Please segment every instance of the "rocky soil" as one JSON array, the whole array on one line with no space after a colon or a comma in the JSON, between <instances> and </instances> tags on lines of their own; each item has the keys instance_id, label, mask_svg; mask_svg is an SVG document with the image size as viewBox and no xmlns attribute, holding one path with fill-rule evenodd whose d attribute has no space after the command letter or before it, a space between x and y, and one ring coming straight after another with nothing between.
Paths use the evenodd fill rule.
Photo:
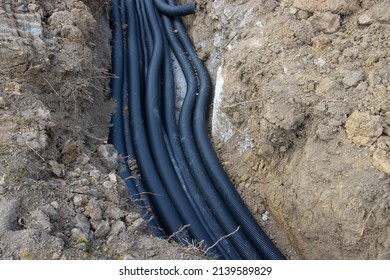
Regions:
<instances>
[{"instance_id":1,"label":"rocky soil","mask_svg":"<svg viewBox=\"0 0 390 280\"><path fill-rule=\"evenodd\" d=\"M215 94L210 129L221 159L249 207L278 247L291 259L390 259L390 98L390 2L386 0L329 0L319 1L297 0L216 0L212 1L198 0L198 12L185 19L199 54L206 63L215 82ZM206 258L194 245L184 249L169 241L155 238L130 200L125 186L115 172L117 155L107 139L113 105L109 98L110 62L110 31L108 21L108 1L3 0L0 7L0 259L191 259Z\"/></svg>"}]
</instances>

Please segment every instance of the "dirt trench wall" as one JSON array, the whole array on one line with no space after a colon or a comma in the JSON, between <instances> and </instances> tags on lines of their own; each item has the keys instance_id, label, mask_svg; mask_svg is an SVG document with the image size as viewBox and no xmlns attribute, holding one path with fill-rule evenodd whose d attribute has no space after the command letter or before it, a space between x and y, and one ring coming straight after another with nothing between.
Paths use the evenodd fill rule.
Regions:
<instances>
[{"instance_id":1,"label":"dirt trench wall","mask_svg":"<svg viewBox=\"0 0 390 280\"><path fill-rule=\"evenodd\" d=\"M198 1L199 12L185 19L197 50L208 66L215 82L215 97L210 127L215 145L226 168L252 211L277 245L291 258L322 259L386 259L390 257L389 219L390 195L389 109L390 78L389 73L390 1L257 1L245 0L238 1L218 0L214 1Z\"/></svg>"},{"instance_id":2,"label":"dirt trench wall","mask_svg":"<svg viewBox=\"0 0 390 280\"><path fill-rule=\"evenodd\" d=\"M0 1L0 259L183 259L206 258L200 248L183 248L174 243L154 237L140 213L130 201L127 187L116 173L118 155L107 141L110 124L110 116L114 108L109 96L109 91L111 56L109 18L109 1L69 0L63 1L47 0L13 1Z\"/></svg>"}]
</instances>

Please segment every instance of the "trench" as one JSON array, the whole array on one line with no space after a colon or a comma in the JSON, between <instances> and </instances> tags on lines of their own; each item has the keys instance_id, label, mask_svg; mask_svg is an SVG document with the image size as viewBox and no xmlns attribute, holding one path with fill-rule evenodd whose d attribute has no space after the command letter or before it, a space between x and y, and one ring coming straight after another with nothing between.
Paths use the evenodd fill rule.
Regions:
<instances>
[{"instance_id":1,"label":"trench","mask_svg":"<svg viewBox=\"0 0 390 280\"><path fill-rule=\"evenodd\" d=\"M187 34L180 17L193 12L196 7L194 3L177 6L174 0L154 0L112 0L111 5L112 55L112 71L111 92L116 104L116 109L112 117L112 127L110 133L110 141L115 147L123 160L119 172L129 188L130 195L156 235L161 237L174 236L177 242L183 245L192 244L201 244L212 257L222 259L286 259L272 242L258 224L240 197L218 159L208 136L208 110L211 100L212 85L207 69L197 56L190 38ZM178 62L184 75L186 83L186 93L177 118L175 105L177 100L172 57Z\"/></svg>"}]
</instances>

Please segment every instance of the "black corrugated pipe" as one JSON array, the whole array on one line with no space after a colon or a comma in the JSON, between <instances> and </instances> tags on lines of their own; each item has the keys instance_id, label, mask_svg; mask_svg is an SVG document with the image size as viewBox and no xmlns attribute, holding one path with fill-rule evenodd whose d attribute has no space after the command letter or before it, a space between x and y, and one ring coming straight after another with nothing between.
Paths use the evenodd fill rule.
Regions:
<instances>
[{"instance_id":1,"label":"black corrugated pipe","mask_svg":"<svg viewBox=\"0 0 390 280\"><path fill-rule=\"evenodd\" d=\"M140 35L140 40L142 48L139 49L142 54L142 58L140 55L140 59L144 58L143 59L143 62L144 78L146 78L148 70L149 64L149 59L151 54L153 50L153 40L151 34L151 32L147 18L144 5L144 1L136 1L136 11L138 22ZM144 87L143 86L142 91L144 91ZM143 79L144 83L145 79Z\"/></svg>"},{"instance_id":2,"label":"black corrugated pipe","mask_svg":"<svg viewBox=\"0 0 390 280\"><path fill-rule=\"evenodd\" d=\"M168 36L172 48L180 64L187 81L187 90L180 114L179 121L179 128L181 141L186 158L189 166L196 182L212 212L223 229L225 235L233 233L228 239L234 246L235 249L243 259L260 259L261 257L251 245L247 238L238 224L231 215L229 211L215 190L213 185L209 178L198 152L196 145L193 138L192 129L192 117L196 99L197 89L197 79L193 68L186 54L188 50L182 48L178 40L172 40L175 36ZM173 32L173 28L169 28L168 32ZM172 20L175 22L180 19L176 18ZM180 39L181 35L179 31L178 35Z\"/></svg>"},{"instance_id":3,"label":"black corrugated pipe","mask_svg":"<svg viewBox=\"0 0 390 280\"><path fill-rule=\"evenodd\" d=\"M192 207L201 221L202 225L215 243L225 235L218 223L205 202L203 196L199 191L197 186L187 164L180 142L176 123L175 106L175 88L172 63L171 52L170 48L165 48L164 59L164 66L163 73L164 77L162 103L162 115L164 127L167 135L167 146L171 147L173 155L178 167L177 173L183 189ZM225 259L236 259L240 258L236 251L226 238L217 243L216 247ZM170 41L177 39L173 31L173 27L168 17L163 16L163 25L167 36L171 36ZM168 47L168 41L164 44Z\"/></svg>"},{"instance_id":4,"label":"black corrugated pipe","mask_svg":"<svg viewBox=\"0 0 390 280\"><path fill-rule=\"evenodd\" d=\"M152 55L150 61L149 70L147 78L145 96L145 115L146 126L151 152L159 175L164 185L165 189L169 195L183 222L189 226L189 231L193 238L198 241L203 241L206 246L211 246L213 243L209 235L205 230L200 221L193 208L189 207L190 203L184 192L179 180L177 176L167 149L165 145L163 127L161 117L161 97L160 93L161 87L161 73L164 50L164 40L155 9L153 4L153 0L145 0L146 11L151 29L154 43Z\"/></svg>"},{"instance_id":5,"label":"black corrugated pipe","mask_svg":"<svg viewBox=\"0 0 390 280\"><path fill-rule=\"evenodd\" d=\"M119 161L120 165L119 174L126 184L129 189L131 199L139 208L146 221L157 236L163 236L156 218L153 218L153 213L150 213L148 209L150 204L147 199L139 199L144 196L143 194L142 187L139 180L134 179L127 162L126 158L128 155L127 145L125 141L126 135L125 122L127 115L123 105L127 103L123 99L125 90L127 91L124 78L126 70L125 63L124 40L122 24L124 21L124 13L121 13L120 7L124 5L119 5L119 0L113 0L111 3L111 27L113 36L112 41L112 73L113 77L111 81L111 95L116 104L116 109L112 117L112 125L109 138L111 143L113 144L121 158Z\"/></svg>"},{"instance_id":6,"label":"black corrugated pipe","mask_svg":"<svg viewBox=\"0 0 390 280\"><path fill-rule=\"evenodd\" d=\"M193 118L194 134L196 144L205 166L208 173L219 193L223 199L225 204L231 208L231 212L235 218L239 223L251 242L257 249L263 258L268 259L285 259L285 257L276 247L261 228L256 221L242 200L223 168L218 159L208 136L208 129L207 120L211 94L211 81L207 69L195 53L193 44L186 34L186 30L181 22L175 21L175 26L178 30L178 34L183 34L179 37L187 51L198 74L200 88L199 89L199 95L196 104ZM168 0L170 4L174 4L175 0Z\"/></svg>"},{"instance_id":7,"label":"black corrugated pipe","mask_svg":"<svg viewBox=\"0 0 390 280\"><path fill-rule=\"evenodd\" d=\"M139 168L145 188L150 194L150 199L153 203L153 207L160 223L164 230L166 235L170 235L180 230L184 225L173 204L165 190L155 166L149 147L142 110L142 103L140 87L140 76L139 53L137 41L139 37L136 26L135 4L133 0L126 1L126 9L128 29L128 48L129 82L129 99L130 127L134 150ZM184 240L188 239L184 230L177 234L177 240L185 245Z\"/></svg>"},{"instance_id":8,"label":"black corrugated pipe","mask_svg":"<svg viewBox=\"0 0 390 280\"><path fill-rule=\"evenodd\" d=\"M154 0L155 5L161 13L165 14L165 15L173 17L174 16L183 16L188 15L194 13L194 12L196 8L196 3L195 1L187 4L179 5L172 5L168 4L162 0Z\"/></svg>"},{"instance_id":9,"label":"black corrugated pipe","mask_svg":"<svg viewBox=\"0 0 390 280\"><path fill-rule=\"evenodd\" d=\"M155 0L155 5L163 4L170 7L166 15L171 16L177 32L178 40L173 32L172 22L167 32L173 41L172 48L183 70L187 83L187 93L180 114L178 127L183 151L177 143L177 132L171 122L174 112L164 113L164 121L160 120L161 107L160 100L162 61L162 55L169 56L169 51L165 50L166 42L161 42L161 32L156 15L155 7L151 0L141 1L127 0L122 2L121 8L126 10L126 20L120 21L118 0L112 0L113 19L116 23L113 27L113 50L113 66L113 75L122 77L112 81L113 97L119 106L113 116L113 128L110 135L111 142L117 145L118 152L124 156L135 154L144 185L147 192L152 194L150 198L159 220L167 235L178 232L184 224L190 223L190 233L196 240L204 240L209 247L222 232L226 235L234 233L214 246L213 255L221 254L224 258L265 259L284 259L284 257L263 232L239 196L219 161L208 137L207 124L207 117L210 98L211 83L206 69L196 55L191 41L188 37L180 19L172 16L181 14L180 10L186 5L177 7L174 0ZM169 63L165 59L164 69L165 81L163 94L168 95L171 87ZM122 23L127 24L127 54L123 49ZM191 238L182 230L175 239L185 245ZM133 179L129 187L139 192L142 188L142 184L137 185ZM126 104L128 100L130 123L126 117ZM172 103L163 105L167 112L172 109ZM209 231L215 224L219 233ZM197 201L202 203L202 197L206 203L194 207ZM178 167L183 158L184 152L184 168ZM131 175L126 164L124 174ZM142 84L147 73L147 84ZM145 18L148 13L150 22ZM148 31L153 26L152 33ZM148 7L146 14L145 3Z\"/></svg>"}]
</instances>

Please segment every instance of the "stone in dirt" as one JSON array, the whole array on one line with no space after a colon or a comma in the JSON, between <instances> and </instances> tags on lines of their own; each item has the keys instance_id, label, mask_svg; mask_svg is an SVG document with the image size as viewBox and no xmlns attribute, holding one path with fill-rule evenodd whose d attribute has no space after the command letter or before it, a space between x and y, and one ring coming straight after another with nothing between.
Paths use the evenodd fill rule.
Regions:
<instances>
[{"instance_id":1,"label":"stone in dirt","mask_svg":"<svg viewBox=\"0 0 390 280\"><path fill-rule=\"evenodd\" d=\"M103 164L110 170L117 168L118 164L118 154L113 145L108 144L106 145L102 145L97 148L98 155Z\"/></svg>"},{"instance_id":2,"label":"stone in dirt","mask_svg":"<svg viewBox=\"0 0 390 280\"><path fill-rule=\"evenodd\" d=\"M63 159L63 163L68 164L73 162L80 156L81 152L79 145L74 141L72 140L70 140L66 142L62 150Z\"/></svg>"},{"instance_id":3,"label":"stone in dirt","mask_svg":"<svg viewBox=\"0 0 390 280\"><path fill-rule=\"evenodd\" d=\"M105 237L110 231L110 226L108 221L103 220L98 226L94 234L96 238Z\"/></svg>"},{"instance_id":4,"label":"stone in dirt","mask_svg":"<svg viewBox=\"0 0 390 280\"><path fill-rule=\"evenodd\" d=\"M364 146L371 146L383 132L383 128L381 124L381 120L380 116L373 116L366 112L354 111L347 120L345 125L347 134L350 139L356 144Z\"/></svg>"},{"instance_id":5,"label":"stone in dirt","mask_svg":"<svg viewBox=\"0 0 390 280\"><path fill-rule=\"evenodd\" d=\"M337 32L340 28L341 24L340 21L340 17L339 15L328 12L315 12L313 16L308 19L308 20L317 31L321 31L325 33L326 34L331 34Z\"/></svg>"},{"instance_id":6,"label":"stone in dirt","mask_svg":"<svg viewBox=\"0 0 390 280\"><path fill-rule=\"evenodd\" d=\"M347 71L344 75L344 77L342 81L345 86L350 87L356 87L360 82L364 80L365 76L363 72L361 71Z\"/></svg>"},{"instance_id":7,"label":"stone in dirt","mask_svg":"<svg viewBox=\"0 0 390 280\"><path fill-rule=\"evenodd\" d=\"M91 220L101 220L102 218L102 210L98 201L94 198L91 198L85 208L85 214L91 218Z\"/></svg>"},{"instance_id":8,"label":"stone in dirt","mask_svg":"<svg viewBox=\"0 0 390 280\"><path fill-rule=\"evenodd\" d=\"M374 153L373 156L373 165L379 170L388 174L390 174L390 137L386 136L383 136L378 139L377 144L377 148Z\"/></svg>"},{"instance_id":9,"label":"stone in dirt","mask_svg":"<svg viewBox=\"0 0 390 280\"><path fill-rule=\"evenodd\" d=\"M84 233L88 235L90 229L90 225L89 221L85 215L81 213L77 213L75 219L76 223L76 227L82 231Z\"/></svg>"},{"instance_id":10,"label":"stone in dirt","mask_svg":"<svg viewBox=\"0 0 390 280\"><path fill-rule=\"evenodd\" d=\"M331 78L327 77L323 79L322 79L320 83L317 85L315 93L319 96L328 98L333 96L335 94L341 89L340 84L339 82Z\"/></svg>"}]
</instances>

